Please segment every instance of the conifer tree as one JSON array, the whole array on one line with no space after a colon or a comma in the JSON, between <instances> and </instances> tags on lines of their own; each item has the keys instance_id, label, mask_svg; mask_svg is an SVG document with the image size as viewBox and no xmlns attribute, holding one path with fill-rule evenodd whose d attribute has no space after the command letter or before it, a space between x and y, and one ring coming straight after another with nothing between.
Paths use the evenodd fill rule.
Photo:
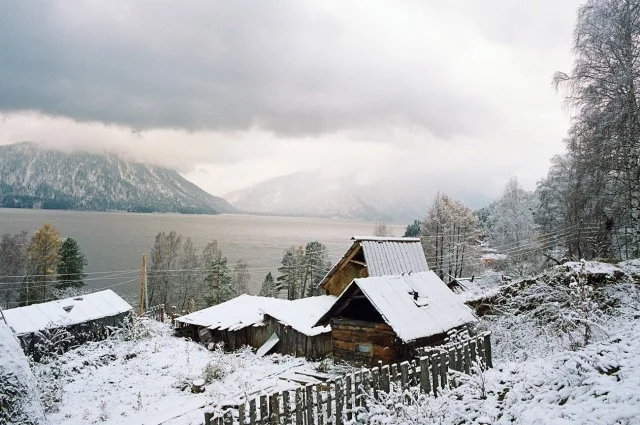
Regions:
<instances>
[{"instance_id":1,"label":"conifer tree","mask_svg":"<svg viewBox=\"0 0 640 425\"><path fill-rule=\"evenodd\" d=\"M208 264L208 273L205 279L208 289L205 299L206 303L210 306L219 304L229 300L236 296L236 291L233 284L233 280L227 259L219 250L213 261Z\"/></svg>"},{"instance_id":2,"label":"conifer tree","mask_svg":"<svg viewBox=\"0 0 640 425\"><path fill-rule=\"evenodd\" d=\"M61 244L58 251L57 274L57 280L56 289L79 288L85 285L83 279L87 276L84 272L84 268L87 264L85 257L75 239L69 237Z\"/></svg>"},{"instance_id":3,"label":"conifer tree","mask_svg":"<svg viewBox=\"0 0 640 425\"><path fill-rule=\"evenodd\" d=\"M274 279L271 272L268 272L262 284L259 294L259 296L268 297L277 297L278 293L275 283Z\"/></svg>"}]
</instances>

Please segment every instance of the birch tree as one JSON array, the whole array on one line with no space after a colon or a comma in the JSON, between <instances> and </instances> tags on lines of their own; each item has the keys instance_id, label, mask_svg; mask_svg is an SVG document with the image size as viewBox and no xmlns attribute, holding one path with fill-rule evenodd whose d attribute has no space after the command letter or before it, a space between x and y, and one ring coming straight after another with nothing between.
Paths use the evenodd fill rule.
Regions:
<instances>
[{"instance_id":1,"label":"birch tree","mask_svg":"<svg viewBox=\"0 0 640 425\"><path fill-rule=\"evenodd\" d=\"M471 210L458 201L452 199L445 194L438 194L422 223L421 232L422 243L430 268L444 280L449 280L472 273L478 264L478 258L477 239L479 235L479 230L476 218Z\"/></svg>"},{"instance_id":2,"label":"birch tree","mask_svg":"<svg viewBox=\"0 0 640 425\"><path fill-rule=\"evenodd\" d=\"M636 0L589 0L579 8L573 43L575 58L572 70L568 73L558 72L553 79L557 86L567 89L566 102L574 111L567 147L578 167L587 168L600 175L606 192L618 194L615 200L622 214L613 225L615 231L623 235L626 240L625 247L619 254L627 257L640 255L640 114L638 100L640 81L640 2Z\"/></svg>"},{"instance_id":3,"label":"birch tree","mask_svg":"<svg viewBox=\"0 0 640 425\"><path fill-rule=\"evenodd\" d=\"M28 247L28 275L25 281L22 299L24 304L28 305L32 303L46 302L52 298L50 292L51 287L55 278L60 246L62 242L62 239L56 228L49 224L45 224L35 232Z\"/></svg>"}]
</instances>

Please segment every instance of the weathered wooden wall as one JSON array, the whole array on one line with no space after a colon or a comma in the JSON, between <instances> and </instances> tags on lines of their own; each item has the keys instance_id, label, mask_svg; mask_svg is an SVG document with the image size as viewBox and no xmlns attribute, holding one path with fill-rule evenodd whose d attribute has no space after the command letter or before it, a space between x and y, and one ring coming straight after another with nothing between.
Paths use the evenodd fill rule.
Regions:
<instances>
[{"instance_id":1,"label":"weathered wooden wall","mask_svg":"<svg viewBox=\"0 0 640 425\"><path fill-rule=\"evenodd\" d=\"M363 266L355 263L347 262L338 270L334 274L324 286L325 293L328 295L332 295L339 296L350 283L356 278L361 278L368 277L367 269Z\"/></svg>"},{"instance_id":2,"label":"weathered wooden wall","mask_svg":"<svg viewBox=\"0 0 640 425\"><path fill-rule=\"evenodd\" d=\"M380 323L341 318L335 318L331 320L331 334L333 346L333 354L335 358L358 362L365 364L374 364L380 361L386 364L403 358L404 354L404 347L391 327L385 323ZM358 344L371 344L371 355L367 355L357 352Z\"/></svg>"}]
</instances>

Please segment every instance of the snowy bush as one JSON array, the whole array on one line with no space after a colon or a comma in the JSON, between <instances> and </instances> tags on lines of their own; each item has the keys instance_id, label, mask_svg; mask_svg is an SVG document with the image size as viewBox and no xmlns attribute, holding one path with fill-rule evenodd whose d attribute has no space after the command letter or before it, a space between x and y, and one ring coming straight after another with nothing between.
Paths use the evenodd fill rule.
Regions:
<instances>
[{"instance_id":1,"label":"snowy bush","mask_svg":"<svg viewBox=\"0 0 640 425\"><path fill-rule=\"evenodd\" d=\"M147 323L147 319L139 316L133 313L126 316L121 325L121 326L114 331L113 336L123 341L137 341L142 339L152 337L152 332Z\"/></svg>"},{"instance_id":2,"label":"snowy bush","mask_svg":"<svg viewBox=\"0 0 640 425\"><path fill-rule=\"evenodd\" d=\"M224 352L224 343L220 342L215 344L210 344L209 349L211 350L212 358L203 369L202 376L207 384L213 381L219 380L234 372L236 368L228 360L228 355Z\"/></svg>"}]
</instances>

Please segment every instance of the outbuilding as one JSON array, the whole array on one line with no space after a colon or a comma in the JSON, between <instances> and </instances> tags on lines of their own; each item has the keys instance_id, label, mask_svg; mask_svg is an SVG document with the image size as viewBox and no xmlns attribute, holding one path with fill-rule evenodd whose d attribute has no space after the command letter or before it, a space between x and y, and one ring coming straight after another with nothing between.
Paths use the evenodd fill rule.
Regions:
<instances>
[{"instance_id":1,"label":"outbuilding","mask_svg":"<svg viewBox=\"0 0 640 425\"><path fill-rule=\"evenodd\" d=\"M465 305L433 271L415 273L405 273L400 275L371 277L354 279L347 287L327 312L316 322L315 326L331 326L332 349L334 358L349 360L364 363L375 363L379 361L389 363L409 359L415 354L415 349L426 346L438 345L443 343L449 331L477 321L470 308Z\"/></svg>"},{"instance_id":2,"label":"outbuilding","mask_svg":"<svg viewBox=\"0 0 640 425\"><path fill-rule=\"evenodd\" d=\"M94 293L5 310L4 315L7 324L21 342L22 347L26 354L39 358L42 349L47 345L42 343L58 331L63 330L67 331L65 338L58 343L56 349L66 349L89 340L95 340L103 338L109 333L109 327L118 327L133 308L112 290L105 290Z\"/></svg>"}]
</instances>

